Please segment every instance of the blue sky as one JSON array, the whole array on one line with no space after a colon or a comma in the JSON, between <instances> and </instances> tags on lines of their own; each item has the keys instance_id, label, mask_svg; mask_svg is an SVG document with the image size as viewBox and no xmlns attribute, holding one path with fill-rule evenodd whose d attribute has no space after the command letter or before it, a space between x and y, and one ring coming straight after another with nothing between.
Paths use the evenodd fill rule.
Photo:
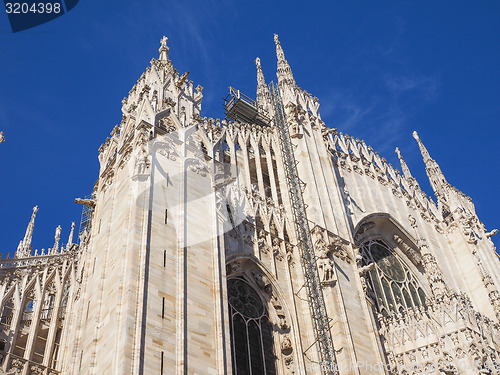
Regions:
<instances>
[{"instance_id":1,"label":"blue sky","mask_svg":"<svg viewBox=\"0 0 500 375\"><path fill-rule=\"evenodd\" d=\"M7 139L0 147L0 252L14 252L24 233L33 205L39 206L33 242L35 249L52 247L56 225L63 226L62 241L66 242L71 222L80 220L81 206L73 203L74 198L89 194L98 176L97 149L121 118L121 102L153 57L157 57L160 37L169 37L170 57L179 72L190 71L190 79L204 87L202 116L223 117L223 99L232 85L254 98L256 86L254 58L260 56L267 81L275 80L276 63L273 33L278 33L298 85L319 98L321 115L327 125L364 140L396 167L400 167L394 149L399 147L413 174L427 193L431 194L420 153L411 133L416 129L449 182L473 198L479 217L489 230L500 226L498 213L500 205L498 162L500 158L500 0L457 1L325 1L309 3L293 1L111 1L82 0L69 14L35 28L12 35L5 13L0 16L0 127Z\"/></svg>"}]
</instances>

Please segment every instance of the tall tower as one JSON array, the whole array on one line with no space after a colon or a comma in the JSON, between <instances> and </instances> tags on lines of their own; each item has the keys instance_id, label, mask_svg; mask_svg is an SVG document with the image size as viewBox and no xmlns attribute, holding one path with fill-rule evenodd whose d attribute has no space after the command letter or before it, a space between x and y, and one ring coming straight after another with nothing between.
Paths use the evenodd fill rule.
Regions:
<instances>
[{"instance_id":1,"label":"tall tower","mask_svg":"<svg viewBox=\"0 0 500 375\"><path fill-rule=\"evenodd\" d=\"M72 332L74 346L65 355L63 372L77 374L132 373L142 374L161 373L214 373L225 366L227 347L225 309L222 302L225 288L222 279L225 270L218 236L219 220L216 214L213 180L215 165L205 162L215 156L206 153L197 132L202 96L202 87L193 88L193 82L188 80L188 73L178 74L168 56L167 37L161 40L160 57L154 60L123 101L123 118L99 150L100 171L93 195L95 207L89 239L84 255L85 271L76 323L77 329Z\"/></svg>"}]
</instances>

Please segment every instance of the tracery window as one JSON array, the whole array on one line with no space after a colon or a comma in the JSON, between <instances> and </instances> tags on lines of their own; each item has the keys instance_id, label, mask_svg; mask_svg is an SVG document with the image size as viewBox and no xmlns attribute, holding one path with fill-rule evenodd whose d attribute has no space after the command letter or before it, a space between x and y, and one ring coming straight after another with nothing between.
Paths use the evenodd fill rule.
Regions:
<instances>
[{"instance_id":1,"label":"tracery window","mask_svg":"<svg viewBox=\"0 0 500 375\"><path fill-rule=\"evenodd\" d=\"M233 375L276 375L274 348L272 332L272 326L269 320L266 308L262 300L258 294L247 282L240 278L234 278L227 281L230 319Z\"/></svg>"},{"instance_id":2,"label":"tracery window","mask_svg":"<svg viewBox=\"0 0 500 375\"><path fill-rule=\"evenodd\" d=\"M11 295L5 304L2 311L0 318L0 324L2 324L8 327L11 325L14 311L14 300L12 295Z\"/></svg>"},{"instance_id":3,"label":"tracery window","mask_svg":"<svg viewBox=\"0 0 500 375\"><path fill-rule=\"evenodd\" d=\"M384 315L388 315L394 312L401 311L408 307L419 306L425 304L425 293L414 274L405 263L404 264L389 246L380 239L366 241L360 249L364 265L374 263L375 265L368 273L368 277L378 310Z\"/></svg>"}]
</instances>

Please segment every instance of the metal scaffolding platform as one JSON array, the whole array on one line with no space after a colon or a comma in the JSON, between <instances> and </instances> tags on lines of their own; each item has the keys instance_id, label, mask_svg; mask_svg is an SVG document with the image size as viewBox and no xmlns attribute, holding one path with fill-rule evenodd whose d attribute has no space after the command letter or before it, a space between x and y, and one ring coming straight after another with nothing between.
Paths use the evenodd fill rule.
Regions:
<instances>
[{"instance_id":1,"label":"metal scaffolding platform","mask_svg":"<svg viewBox=\"0 0 500 375\"><path fill-rule=\"evenodd\" d=\"M92 205L83 204L82 208L81 221L80 220L79 235L80 235L85 231L90 232L92 217L94 210L94 206ZM89 195L84 198L86 200L90 200L93 198L92 195Z\"/></svg>"},{"instance_id":2,"label":"metal scaffolding platform","mask_svg":"<svg viewBox=\"0 0 500 375\"><path fill-rule=\"evenodd\" d=\"M224 105L227 118L233 121L238 122L253 124L253 123L265 126L268 126L270 120L258 112L256 101L243 94L239 90L229 87L229 94L224 100Z\"/></svg>"}]
</instances>

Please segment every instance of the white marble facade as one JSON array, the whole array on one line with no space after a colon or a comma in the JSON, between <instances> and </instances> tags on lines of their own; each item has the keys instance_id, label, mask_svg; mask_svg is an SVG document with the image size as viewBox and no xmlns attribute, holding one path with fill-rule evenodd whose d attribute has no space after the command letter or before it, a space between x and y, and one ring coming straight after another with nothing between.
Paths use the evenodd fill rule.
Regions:
<instances>
[{"instance_id":1,"label":"white marble facade","mask_svg":"<svg viewBox=\"0 0 500 375\"><path fill-rule=\"evenodd\" d=\"M14 374L329 374L497 374L500 363L500 266L491 238L497 231L488 232L478 218L470 198L449 184L415 132L435 196L435 202L421 190L397 148L402 173L362 141L327 127L320 117L318 99L297 86L279 40L275 35L278 84L297 163L315 257L334 353L334 363L322 363L309 308L310 304L290 201L290 194L269 91L257 58L257 109L268 124L243 123L200 117L203 87L194 87L187 74L179 74L170 60L166 37L161 40L160 52L122 101L122 119L99 149L100 174L91 198L76 200L92 213L92 223L80 234L78 244L73 244L73 229L66 246L60 246L60 227L56 231L54 247L46 251L32 251L31 240L37 207L14 257L0 260L0 343L1 371Z\"/></svg>"}]
</instances>

